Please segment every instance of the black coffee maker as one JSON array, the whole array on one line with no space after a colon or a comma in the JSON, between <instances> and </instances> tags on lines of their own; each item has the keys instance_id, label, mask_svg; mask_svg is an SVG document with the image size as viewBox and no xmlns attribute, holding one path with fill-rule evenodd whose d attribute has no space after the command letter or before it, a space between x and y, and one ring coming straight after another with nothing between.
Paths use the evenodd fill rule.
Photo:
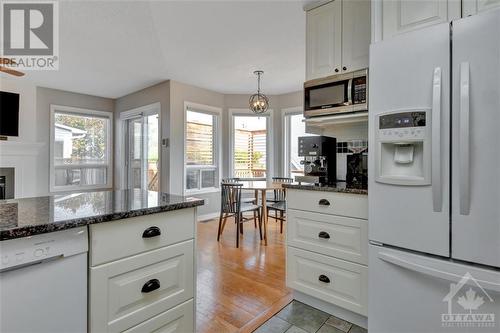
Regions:
<instances>
[{"instance_id":1,"label":"black coffee maker","mask_svg":"<svg viewBox=\"0 0 500 333\"><path fill-rule=\"evenodd\" d=\"M296 177L296 181L302 182L301 181L323 185L333 185L336 181L336 138L321 136L307 136L298 138L298 156L305 158L301 162L304 166L304 177Z\"/></svg>"}]
</instances>

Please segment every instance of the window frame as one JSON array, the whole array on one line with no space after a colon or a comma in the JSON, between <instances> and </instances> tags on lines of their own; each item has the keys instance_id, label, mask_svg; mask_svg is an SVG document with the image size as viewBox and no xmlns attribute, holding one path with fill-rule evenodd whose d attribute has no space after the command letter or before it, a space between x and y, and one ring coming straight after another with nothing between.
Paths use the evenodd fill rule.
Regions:
<instances>
[{"instance_id":1,"label":"window frame","mask_svg":"<svg viewBox=\"0 0 500 333\"><path fill-rule=\"evenodd\" d=\"M184 195L190 194L197 194L217 192L220 191L220 181L222 177L222 150L221 146L222 140L222 108L190 102L184 102L183 123L183 191ZM214 139L213 148L215 165L187 165L186 155L187 129L187 113L188 111L201 113L214 116ZM195 189L186 189L187 182L186 178L188 169L197 169L200 175L199 182L199 187ZM215 170L217 178L213 187L201 188L202 178L201 174L203 170Z\"/></svg>"},{"instance_id":2,"label":"window frame","mask_svg":"<svg viewBox=\"0 0 500 333\"><path fill-rule=\"evenodd\" d=\"M283 162L284 160L283 167L283 175L286 177L291 177L290 163L291 155L291 121L290 116L299 115L303 115L303 107L298 106L294 107L286 108L282 110L283 135Z\"/></svg>"},{"instance_id":3,"label":"window frame","mask_svg":"<svg viewBox=\"0 0 500 333\"><path fill-rule=\"evenodd\" d=\"M49 154L49 191L52 193L74 191L78 191L111 189L113 185L113 116L113 112L88 109L68 106L51 104L50 107L50 131ZM57 113L68 114L74 116L97 116L108 120L106 129L107 135L106 141L107 147L107 156L106 163L95 165L100 168L106 168L106 184L88 185L77 185L55 186L55 169L71 169L84 166L85 167L92 167L92 164L74 164L66 166L55 166L54 161L55 127L55 114Z\"/></svg>"},{"instance_id":4,"label":"window frame","mask_svg":"<svg viewBox=\"0 0 500 333\"><path fill-rule=\"evenodd\" d=\"M255 180L268 180L272 178L274 167L274 155L273 153L274 149L273 141L274 143L273 130L273 110L269 108L266 113L257 115L248 109L238 108L230 108L228 113L229 119L229 173L230 177L235 177L234 172L234 133L235 129L234 118L238 116L249 117L266 117L266 178L239 178L242 180L246 180L250 181Z\"/></svg>"}]
</instances>

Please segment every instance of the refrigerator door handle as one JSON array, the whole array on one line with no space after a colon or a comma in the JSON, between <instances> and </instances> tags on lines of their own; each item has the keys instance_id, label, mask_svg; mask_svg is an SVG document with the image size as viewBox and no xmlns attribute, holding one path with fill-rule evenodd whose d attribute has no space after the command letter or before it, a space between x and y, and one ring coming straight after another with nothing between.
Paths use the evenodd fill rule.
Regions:
<instances>
[{"instance_id":1,"label":"refrigerator door handle","mask_svg":"<svg viewBox=\"0 0 500 333\"><path fill-rule=\"evenodd\" d=\"M459 124L460 131L459 144L459 210L461 215L469 215L470 209L470 195L469 148L470 144L469 139L469 109L470 105L469 98L469 78L470 68L468 62L462 62L460 65L460 101Z\"/></svg>"},{"instance_id":2,"label":"refrigerator door handle","mask_svg":"<svg viewBox=\"0 0 500 333\"><path fill-rule=\"evenodd\" d=\"M433 205L433 210L436 212L442 212L442 191L441 168L441 67L435 67L433 75L433 90L432 113L432 154L431 159L432 171L432 183Z\"/></svg>"},{"instance_id":3,"label":"refrigerator door handle","mask_svg":"<svg viewBox=\"0 0 500 333\"><path fill-rule=\"evenodd\" d=\"M412 262L389 253L379 252L378 254L378 258L384 261L397 266L413 271L426 275L446 280L455 283L461 280L464 276L440 270L432 267L428 267L420 264ZM497 292L500 292L500 280L498 283L489 281L475 279L480 284L482 288Z\"/></svg>"}]
</instances>

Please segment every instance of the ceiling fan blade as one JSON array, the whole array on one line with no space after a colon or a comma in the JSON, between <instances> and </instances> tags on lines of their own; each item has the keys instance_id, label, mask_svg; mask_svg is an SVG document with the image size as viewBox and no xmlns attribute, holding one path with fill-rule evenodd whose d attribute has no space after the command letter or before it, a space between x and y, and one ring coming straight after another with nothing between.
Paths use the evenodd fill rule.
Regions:
<instances>
[{"instance_id":1,"label":"ceiling fan blade","mask_svg":"<svg viewBox=\"0 0 500 333\"><path fill-rule=\"evenodd\" d=\"M20 77L25 75L25 73L18 71L2 66L0 66L0 72L3 72L12 75Z\"/></svg>"}]
</instances>

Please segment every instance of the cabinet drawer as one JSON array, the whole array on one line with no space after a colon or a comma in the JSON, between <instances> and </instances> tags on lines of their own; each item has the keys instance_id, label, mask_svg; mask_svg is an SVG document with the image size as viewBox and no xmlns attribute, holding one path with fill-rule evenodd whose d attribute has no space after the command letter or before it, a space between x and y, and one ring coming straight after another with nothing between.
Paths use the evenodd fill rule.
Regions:
<instances>
[{"instance_id":1,"label":"cabinet drawer","mask_svg":"<svg viewBox=\"0 0 500 333\"><path fill-rule=\"evenodd\" d=\"M291 288L352 311L367 316L367 280L368 268L365 266L326 256L288 246L287 249L287 286Z\"/></svg>"},{"instance_id":2,"label":"cabinet drawer","mask_svg":"<svg viewBox=\"0 0 500 333\"><path fill-rule=\"evenodd\" d=\"M123 332L126 333L142 333L146 332L165 333L180 333L195 332L194 323L194 303L192 299L172 309L158 315L136 326Z\"/></svg>"},{"instance_id":3,"label":"cabinet drawer","mask_svg":"<svg viewBox=\"0 0 500 333\"><path fill-rule=\"evenodd\" d=\"M96 266L108 262L183 241L194 238L194 233L195 209L182 209L163 213L147 215L120 220L112 222L90 225L90 254L91 266Z\"/></svg>"},{"instance_id":4,"label":"cabinet drawer","mask_svg":"<svg viewBox=\"0 0 500 333\"><path fill-rule=\"evenodd\" d=\"M345 193L299 190L287 189L287 202L288 208L293 209L316 212L318 213L329 214L366 219L368 218L368 201L366 195Z\"/></svg>"},{"instance_id":5,"label":"cabinet drawer","mask_svg":"<svg viewBox=\"0 0 500 333\"><path fill-rule=\"evenodd\" d=\"M158 249L90 269L90 326L92 332L120 332L136 325L193 297L194 291L194 241L190 240L182 243Z\"/></svg>"},{"instance_id":6,"label":"cabinet drawer","mask_svg":"<svg viewBox=\"0 0 500 333\"><path fill-rule=\"evenodd\" d=\"M367 264L368 259L367 256L368 243L367 228L367 220L358 219L289 209L287 217L288 222L287 235L287 244L299 248L363 264Z\"/></svg>"}]
</instances>

